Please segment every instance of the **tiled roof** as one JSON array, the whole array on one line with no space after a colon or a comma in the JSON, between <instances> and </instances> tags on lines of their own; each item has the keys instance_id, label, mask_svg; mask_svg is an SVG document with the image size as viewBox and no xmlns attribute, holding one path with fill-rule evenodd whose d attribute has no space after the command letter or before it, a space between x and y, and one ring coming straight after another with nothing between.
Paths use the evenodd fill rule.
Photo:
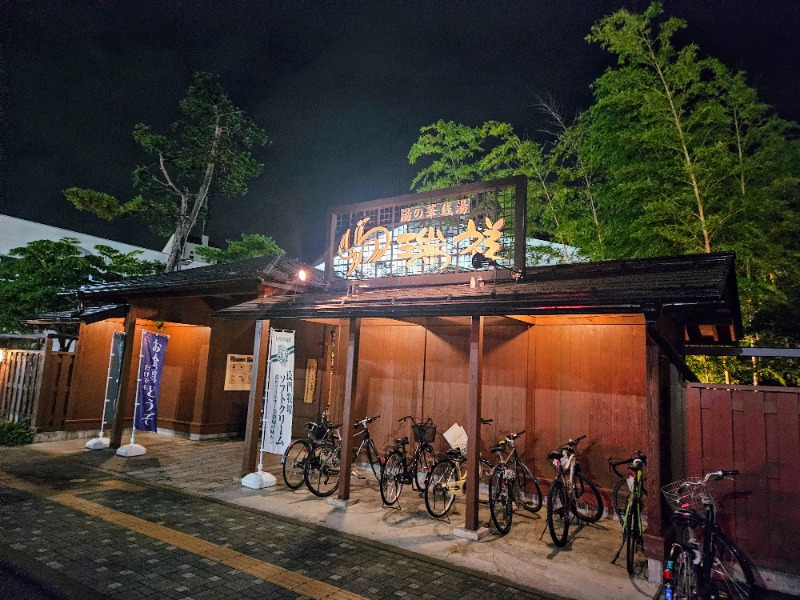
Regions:
<instances>
[{"instance_id":1,"label":"tiled roof","mask_svg":"<svg viewBox=\"0 0 800 600\"><path fill-rule=\"evenodd\" d=\"M79 297L89 302L103 302L110 298L116 301L133 297L150 296L171 296L230 294L248 291L255 292L261 284L281 286L291 286L295 284L297 272L302 268L311 273L311 280L305 285L312 286L321 286L325 275L302 263L280 255L278 256L265 256L237 262L220 264L148 276L128 278L119 281L82 286L78 291Z\"/></svg>"},{"instance_id":2,"label":"tiled roof","mask_svg":"<svg viewBox=\"0 0 800 600\"><path fill-rule=\"evenodd\" d=\"M505 278L493 283L491 271L475 272L485 280L483 287L471 287L469 283L374 288L353 286L351 292L313 291L296 295L279 295L253 300L215 312L215 316L231 319L311 318L383 317L398 318L444 316L478 316L586 313L642 313L645 309L680 315L681 322L702 324L706 321L726 327L729 332L722 337L738 337L741 321L732 253L711 254L585 263L532 268L517 282Z\"/></svg>"}]
</instances>

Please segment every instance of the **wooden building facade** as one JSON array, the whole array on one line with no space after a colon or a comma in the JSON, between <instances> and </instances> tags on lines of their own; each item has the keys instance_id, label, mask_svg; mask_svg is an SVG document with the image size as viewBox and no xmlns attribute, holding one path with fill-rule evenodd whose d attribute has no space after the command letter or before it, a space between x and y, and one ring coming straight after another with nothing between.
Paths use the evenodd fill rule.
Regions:
<instances>
[{"instance_id":1,"label":"wooden building facade","mask_svg":"<svg viewBox=\"0 0 800 600\"><path fill-rule=\"evenodd\" d=\"M342 427L344 469L339 496L349 498L349 461L354 421L368 414L382 414L372 429L379 447L409 432L396 422L401 416L431 417L442 432L456 421L465 427L471 441L468 451L467 529L477 529L478 456L503 434L526 429L519 446L536 475L547 481L552 471L544 456L568 439L587 435L581 446L581 466L607 491L613 483L605 462L607 456L625 456L638 449L648 454L648 488L656 490L684 467L674 461L672 429L685 430L681 415L672 409L680 380L696 380L681 358L684 343L731 344L741 335L741 320L732 253L527 267L524 260L524 179L513 178L348 207L331 220L328 273L315 272L302 284L295 276L304 265L283 257L269 257L81 288L81 308L70 317L82 321L67 428L84 429L99 421L112 332L121 330L127 334L118 406L111 432L112 446L119 446L122 430L132 419L138 338L144 328L170 334L158 420L159 428L194 437L244 432L243 475L256 466L268 336L271 328L296 331L294 431L327 407ZM225 358L230 354L253 354L254 374L249 392L224 390ZM648 557L661 560L666 523L659 494L648 495ZM430 253L449 230L464 244L454 257ZM461 222L448 213L463 199L468 200ZM503 266L492 244L513 254ZM316 383L310 396L299 392L310 377ZM504 223L514 231L506 240L500 235ZM480 417L495 419L492 426L480 428ZM447 215L435 221L423 220L430 214ZM332 274L336 259L345 271ZM407 267L419 258L425 268ZM437 449L444 449L444 440L437 436ZM390 248L391 235L402 242Z\"/></svg>"}]
</instances>

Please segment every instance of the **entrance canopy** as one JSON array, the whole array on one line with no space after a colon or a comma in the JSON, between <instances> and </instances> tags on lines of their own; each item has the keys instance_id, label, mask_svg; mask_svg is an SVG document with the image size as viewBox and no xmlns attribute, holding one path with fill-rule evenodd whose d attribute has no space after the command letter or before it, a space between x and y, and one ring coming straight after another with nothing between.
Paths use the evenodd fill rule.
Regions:
<instances>
[{"instance_id":1,"label":"entrance canopy","mask_svg":"<svg viewBox=\"0 0 800 600\"><path fill-rule=\"evenodd\" d=\"M460 316L508 316L520 318L542 315L565 314L644 314L649 322L667 316L684 329L684 341L689 344L732 344L741 337L741 318L734 267L735 257L733 253L710 254L584 263L528 268L525 275L517 279L510 278L504 270L479 270L461 275L463 279L456 283L425 285L407 283L382 285L380 280L351 280L335 282L326 288L260 298L217 311L213 315L221 318L254 320L285 318L315 319L366 318L405 318Z\"/></svg>"}]
</instances>

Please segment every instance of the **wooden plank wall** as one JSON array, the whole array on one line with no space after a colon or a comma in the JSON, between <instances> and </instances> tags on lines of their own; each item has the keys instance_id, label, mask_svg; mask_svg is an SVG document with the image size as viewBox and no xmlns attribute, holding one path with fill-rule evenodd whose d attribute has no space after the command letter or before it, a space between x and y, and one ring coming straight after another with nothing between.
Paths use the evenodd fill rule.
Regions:
<instances>
[{"instance_id":1,"label":"wooden plank wall","mask_svg":"<svg viewBox=\"0 0 800 600\"><path fill-rule=\"evenodd\" d=\"M537 319L534 325L505 319L486 319L484 353L483 418L494 418L494 425L482 427L481 446L484 453L504 433L527 429L517 445L537 475L549 480L552 471L545 454L573 436L588 435L581 447L583 468L607 491L616 482L606 465L606 456L625 457L638 448L645 450L644 375L645 330L642 318L605 316L591 317ZM380 447L395 438L411 434L409 426L397 424L397 419L408 414L432 418L439 428L435 445L438 452L448 447L441 434L453 423L466 424L466 401L468 397L469 329L464 320L430 319L419 325L366 319L362 325L356 415L379 414L383 417L370 428Z\"/></svg>"},{"instance_id":2,"label":"wooden plank wall","mask_svg":"<svg viewBox=\"0 0 800 600\"><path fill-rule=\"evenodd\" d=\"M644 401L645 379L645 329L640 319L631 317L558 317L538 318L529 336L528 389L528 429L532 434L527 441L533 441L532 460L536 475L549 479L553 472L545 455L571 438L586 435L579 447L581 467L601 488L610 489L617 478L608 470L606 457L628 457L636 448L645 451L645 420Z\"/></svg>"},{"instance_id":3,"label":"wooden plank wall","mask_svg":"<svg viewBox=\"0 0 800 600\"><path fill-rule=\"evenodd\" d=\"M14 422L35 418L33 411L40 384L45 351L31 350L14 350L10 349L5 351L4 363L0 365L0 419L8 420Z\"/></svg>"},{"instance_id":4,"label":"wooden plank wall","mask_svg":"<svg viewBox=\"0 0 800 600\"><path fill-rule=\"evenodd\" d=\"M755 388L748 386L706 386L691 383L685 390L686 408L686 473L676 473L676 480L685 476L699 477L707 472L719 469L739 469L741 474L731 481L722 481L714 484L714 496L717 503L718 518L723 527L757 565L800 575L800 505L796 502L800 494L800 390L793 388Z\"/></svg>"},{"instance_id":5,"label":"wooden plank wall","mask_svg":"<svg viewBox=\"0 0 800 600\"><path fill-rule=\"evenodd\" d=\"M84 324L80 325L79 338L76 348L74 369L71 387L72 391L63 426L65 430L74 431L99 429L104 405L112 335L123 330L123 319L110 319L88 325Z\"/></svg>"}]
</instances>

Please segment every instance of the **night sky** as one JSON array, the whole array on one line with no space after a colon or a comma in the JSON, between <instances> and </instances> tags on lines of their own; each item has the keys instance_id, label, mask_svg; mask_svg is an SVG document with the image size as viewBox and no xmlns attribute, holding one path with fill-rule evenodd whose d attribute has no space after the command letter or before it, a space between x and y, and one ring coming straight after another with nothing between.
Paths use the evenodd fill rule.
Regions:
<instances>
[{"instance_id":1,"label":"night sky","mask_svg":"<svg viewBox=\"0 0 800 600\"><path fill-rule=\"evenodd\" d=\"M417 166L408 165L407 154L422 127L443 118L474 126L491 119L511 122L517 131L542 140L543 122L535 107L536 96L552 95L570 115L591 104L590 85L612 61L601 48L583 41L593 23L622 6L643 11L648 2L540 0L517 2L366 1L362 2L101 0L80 2L4 0L0 5L0 91L2 127L0 212L157 249L164 244L135 220L113 225L71 207L60 190L73 186L93 188L126 199L132 197L131 170L147 160L131 137L135 122L145 122L164 132L179 115L178 104L198 69L217 73L233 99L267 132L273 143L255 154L266 167L244 198L217 198L212 206L208 233L219 245L244 233L270 234L292 256L311 261L323 252L327 211L332 206L408 193ZM739 1L729 0L665 2L666 13L687 19L690 28L679 39L698 42L700 50L748 73L749 81L783 118L800 121L800 4L797 0Z\"/></svg>"}]
</instances>

